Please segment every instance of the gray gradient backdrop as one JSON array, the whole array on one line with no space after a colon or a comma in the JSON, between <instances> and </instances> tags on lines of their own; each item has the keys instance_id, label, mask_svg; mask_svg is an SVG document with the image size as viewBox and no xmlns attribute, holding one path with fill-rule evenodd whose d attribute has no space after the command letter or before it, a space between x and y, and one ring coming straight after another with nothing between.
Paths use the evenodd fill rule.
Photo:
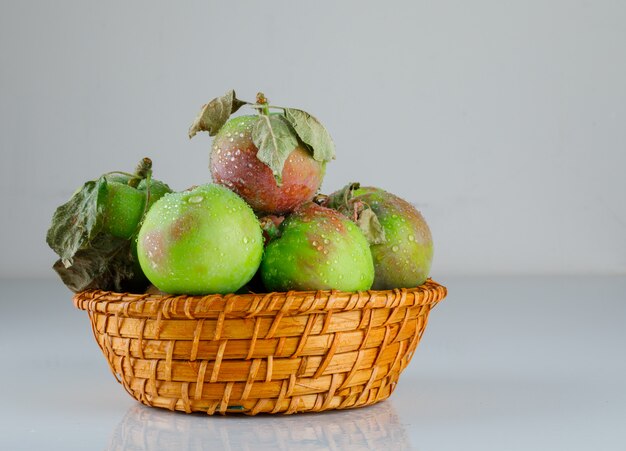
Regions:
<instances>
[{"instance_id":1,"label":"gray gradient backdrop","mask_svg":"<svg viewBox=\"0 0 626 451\"><path fill-rule=\"evenodd\" d=\"M0 1L0 225L0 277L55 277L50 268L55 256L43 242L53 209L67 199L78 185L107 171L132 168L141 156L152 156L156 176L178 189L208 181L208 134L188 141L186 130L202 104L232 87L243 99L252 99L259 89L277 104L298 106L317 115L329 129L337 145L337 160L330 165L322 190L329 192L352 180L385 188L417 204L429 222L437 245L433 275L508 273L626 273L626 1L486 1L334 2L254 1L238 2Z\"/></svg>"}]
</instances>

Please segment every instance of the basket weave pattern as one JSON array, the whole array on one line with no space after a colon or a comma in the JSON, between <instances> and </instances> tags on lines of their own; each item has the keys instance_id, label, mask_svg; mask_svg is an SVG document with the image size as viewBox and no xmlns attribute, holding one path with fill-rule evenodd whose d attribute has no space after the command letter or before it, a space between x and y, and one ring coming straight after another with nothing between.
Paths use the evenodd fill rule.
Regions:
<instances>
[{"instance_id":1,"label":"basket weave pattern","mask_svg":"<svg viewBox=\"0 0 626 451\"><path fill-rule=\"evenodd\" d=\"M88 311L94 335L116 378L134 398L146 405L188 412L224 413L237 412L253 415L260 413L289 413L360 407L386 399L394 390L400 373L409 363L426 327L429 312L447 293L444 287L430 280L417 288L351 293L332 291L272 293L266 294L186 296L117 293L102 291L81 292L74 296L75 307Z\"/></svg>"}]
</instances>

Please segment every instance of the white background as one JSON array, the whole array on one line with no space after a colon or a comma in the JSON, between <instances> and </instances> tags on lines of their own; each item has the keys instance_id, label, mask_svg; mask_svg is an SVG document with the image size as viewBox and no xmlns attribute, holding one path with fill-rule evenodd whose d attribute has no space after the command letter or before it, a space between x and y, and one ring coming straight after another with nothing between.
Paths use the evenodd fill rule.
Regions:
<instances>
[{"instance_id":1,"label":"white background","mask_svg":"<svg viewBox=\"0 0 626 451\"><path fill-rule=\"evenodd\" d=\"M208 181L209 135L187 139L187 129L202 104L232 88L243 98L252 100L259 89L277 104L300 107L317 115L330 131L337 145L337 160L330 164L322 190L330 192L353 180L385 188L416 204L429 222L436 243L433 277L457 274L626 273L626 50L626 3L622 1L517 1L296 2L288 1L238 2L0 1L0 226L0 277L55 277L50 267L56 257L43 242L52 212L82 183L110 170L130 170L145 154L153 158L155 175L177 190Z\"/></svg>"}]
</instances>

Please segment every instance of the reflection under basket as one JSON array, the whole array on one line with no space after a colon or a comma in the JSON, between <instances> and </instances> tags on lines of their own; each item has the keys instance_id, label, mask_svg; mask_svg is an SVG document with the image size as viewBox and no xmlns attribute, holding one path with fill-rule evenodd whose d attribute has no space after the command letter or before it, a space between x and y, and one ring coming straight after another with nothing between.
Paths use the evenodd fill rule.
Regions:
<instances>
[{"instance_id":1,"label":"reflection under basket","mask_svg":"<svg viewBox=\"0 0 626 451\"><path fill-rule=\"evenodd\" d=\"M393 449L398 451L412 449L408 436L401 423L390 401L363 409L340 412L329 412L325 415L279 416L260 415L253 418L240 416L233 418L215 418L210 421L203 415L182 415L137 405L129 409L112 434L107 451L118 451L132 449L166 449L199 450L210 449L243 450L271 449L280 450L300 450L339 449L344 450L367 449Z\"/></svg>"}]
</instances>

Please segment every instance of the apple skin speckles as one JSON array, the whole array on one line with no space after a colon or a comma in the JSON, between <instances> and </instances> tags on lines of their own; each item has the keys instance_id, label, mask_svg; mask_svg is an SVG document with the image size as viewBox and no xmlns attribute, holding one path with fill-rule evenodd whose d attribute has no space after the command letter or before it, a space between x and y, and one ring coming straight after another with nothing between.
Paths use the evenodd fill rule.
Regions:
<instances>
[{"instance_id":1,"label":"apple skin speckles","mask_svg":"<svg viewBox=\"0 0 626 451\"><path fill-rule=\"evenodd\" d=\"M361 187L353 191L351 201L369 206L374 212L383 228L386 239L384 243L370 245L374 260L375 270L375 278L372 288L378 290L416 287L425 282L429 275L433 257L433 242L430 230L425 220L421 214L414 206L397 196L379 188L371 187ZM344 192L340 190L330 195L327 204L333 205L341 212L348 214L353 213L343 200Z\"/></svg>"},{"instance_id":2,"label":"apple skin speckles","mask_svg":"<svg viewBox=\"0 0 626 451\"><path fill-rule=\"evenodd\" d=\"M305 202L310 201L319 189L325 174L325 163L314 160L309 151L301 146L297 146L286 160L282 175L282 185L278 186L270 168L257 158L258 149L252 139L252 129L259 116L239 116L228 121L214 138L210 159L210 169L214 182L225 186L238 194L258 213L282 215L292 211Z\"/></svg>"},{"instance_id":3,"label":"apple skin speckles","mask_svg":"<svg viewBox=\"0 0 626 451\"><path fill-rule=\"evenodd\" d=\"M281 235L267 245L260 271L263 282L268 290L274 291L335 289L345 291L357 291L370 289L374 276L374 269L372 257L367 241L358 227L337 211L311 203L306 203L289 216L280 226Z\"/></svg>"},{"instance_id":4,"label":"apple skin speckles","mask_svg":"<svg viewBox=\"0 0 626 451\"><path fill-rule=\"evenodd\" d=\"M235 292L251 280L259 266L263 251L263 241L261 228L253 211L239 196L221 185L207 184L185 191L168 195L156 202L147 214L138 236L137 255L142 269L152 284L161 291L174 294L203 294Z\"/></svg>"}]
</instances>

